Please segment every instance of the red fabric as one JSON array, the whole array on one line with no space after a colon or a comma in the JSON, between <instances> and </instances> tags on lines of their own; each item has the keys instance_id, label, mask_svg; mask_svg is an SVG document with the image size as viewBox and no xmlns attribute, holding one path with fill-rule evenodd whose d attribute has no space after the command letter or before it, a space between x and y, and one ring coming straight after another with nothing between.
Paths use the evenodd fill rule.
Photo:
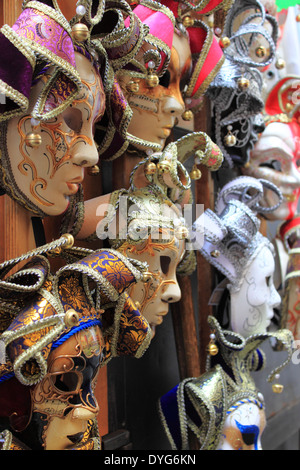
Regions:
<instances>
[{"instance_id":1,"label":"red fabric","mask_svg":"<svg viewBox=\"0 0 300 470\"><path fill-rule=\"evenodd\" d=\"M223 52L215 36L213 36L211 45L204 59L204 62L198 75L196 83L192 93L192 97L214 70L219 63L223 56ZM201 52L205 41L207 36L207 31L198 27L192 27L188 29L188 33L190 38L190 45L192 54L200 54L199 60L201 61Z\"/></svg>"},{"instance_id":2,"label":"red fabric","mask_svg":"<svg viewBox=\"0 0 300 470\"><path fill-rule=\"evenodd\" d=\"M209 0L206 6L200 10L197 10L198 13L202 15L203 14L208 14L223 2L223 0ZM173 0L162 0L161 3L168 7L173 13L177 19L178 16L178 11L179 1ZM200 2L198 2L201 7L201 3L207 3L204 1ZM191 1L190 3L195 5L196 4Z\"/></svg>"}]
</instances>

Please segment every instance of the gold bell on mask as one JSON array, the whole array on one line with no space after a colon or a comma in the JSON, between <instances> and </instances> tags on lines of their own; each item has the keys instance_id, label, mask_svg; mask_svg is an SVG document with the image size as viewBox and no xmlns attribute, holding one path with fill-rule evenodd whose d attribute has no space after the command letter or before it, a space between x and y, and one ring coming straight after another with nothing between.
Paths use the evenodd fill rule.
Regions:
<instances>
[{"instance_id":1,"label":"gold bell on mask","mask_svg":"<svg viewBox=\"0 0 300 470\"><path fill-rule=\"evenodd\" d=\"M142 273L142 279L141 277L142 282L146 283L150 281L152 277L152 274L149 272L146 272Z\"/></svg>"},{"instance_id":2,"label":"gold bell on mask","mask_svg":"<svg viewBox=\"0 0 300 470\"><path fill-rule=\"evenodd\" d=\"M88 39L90 34L89 31L88 27L84 24L79 22L72 26L72 35L73 39L79 42L83 42L87 40Z\"/></svg>"},{"instance_id":3,"label":"gold bell on mask","mask_svg":"<svg viewBox=\"0 0 300 470\"><path fill-rule=\"evenodd\" d=\"M249 79L248 79L244 77L240 77L238 81L238 85L241 90L245 90L249 88L250 84L250 83Z\"/></svg>"},{"instance_id":4,"label":"gold bell on mask","mask_svg":"<svg viewBox=\"0 0 300 470\"><path fill-rule=\"evenodd\" d=\"M197 168L196 164L194 164L192 169L190 173L190 178L193 180L198 180L200 179L202 175L201 171Z\"/></svg>"},{"instance_id":5,"label":"gold bell on mask","mask_svg":"<svg viewBox=\"0 0 300 470\"><path fill-rule=\"evenodd\" d=\"M216 344L215 343L215 335L213 332L210 336L210 341L207 347L207 352L212 356L214 356L218 354L219 350Z\"/></svg>"},{"instance_id":6,"label":"gold bell on mask","mask_svg":"<svg viewBox=\"0 0 300 470\"><path fill-rule=\"evenodd\" d=\"M148 74L146 79L146 83L148 87L152 88L156 87L159 83L159 77L153 71L155 66L155 62L152 60L151 59L148 63Z\"/></svg>"},{"instance_id":7,"label":"gold bell on mask","mask_svg":"<svg viewBox=\"0 0 300 470\"><path fill-rule=\"evenodd\" d=\"M265 47L264 46L260 46L258 47L257 47L255 51L256 55L258 58L262 58L265 57L265 56L267 52Z\"/></svg>"},{"instance_id":8,"label":"gold bell on mask","mask_svg":"<svg viewBox=\"0 0 300 470\"><path fill-rule=\"evenodd\" d=\"M163 160L158 163L157 164L157 168L160 174L161 173L168 173L170 171L171 167L171 165L169 161L167 160Z\"/></svg>"},{"instance_id":9,"label":"gold bell on mask","mask_svg":"<svg viewBox=\"0 0 300 470\"><path fill-rule=\"evenodd\" d=\"M191 121L193 118L193 112L190 110L185 110L182 115L183 116L181 116L184 121Z\"/></svg>"},{"instance_id":10,"label":"gold bell on mask","mask_svg":"<svg viewBox=\"0 0 300 470\"><path fill-rule=\"evenodd\" d=\"M278 383L274 383L272 386L272 391L277 394L281 394L284 388L284 386L283 385ZM276 374L275 377L276 380L279 380L280 376L279 374Z\"/></svg>"},{"instance_id":11,"label":"gold bell on mask","mask_svg":"<svg viewBox=\"0 0 300 470\"><path fill-rule=\"evenodd\" d=\"M159 79L157 75L154 73L150 72L147 77L146 80L146 84L147 82L148 87L152 88L156 87L159 83Z\"/></svg>"},{"instance_id":12,"label":"gold bell on mask","mask_svg":"<svg viewBox=\"0 0 300 470\"><path fill-rule=\"evenodd\" d=\"M78 325L79 323L79 316L77 312L74 309L70 309L66 311L64 319L66 326L71 328Z\"/></svg>"},{"instance_id":13,"label":"gold bell on mask","mask_svg":"<svg viewBox=\"0 0 300 470\"><path fill-rule=\"evenodd\" d=\"M40 146L42 142L42 139L40 134L33 132L29 133L28 133L25 138L25 144L30 147L32 148L36 148Z\"/></svg>"},{"instance_id":14,"label":"gold bell on mask","mask_svg":"<svg viewBox=\"0 0 300 470\"><path fill-rule=\"evenodd\" d=\"M232 147L236 145L237 140L235 136L232 132L232 126L228 126L228 132L226 136L224 138L224 142L227 147Z\"/></svg>"},{"instance_id":15,"label":"gold bell on mask","mask_svg":"<svg viewBox=\"0 0 300 470\"><path fill-rule=\"evenodd\" d=\"M93 166L88 168L87 171L90 176L94 176L99 174L100 173L100 169L98 165L93 165Z\"/></svg>"},{"instance_id":16,"label":"gold bell on mask","mask_svg":"<svg viewBox=\"0 0 300 470\"><path fill-rule=\"evenodd\" d=\"M144 171L145 175L152 175L156 173L157 169L156 164L153 162L148 162L145 166Z\"/></svg>"},{"instance_id":17,"label":"gold bell on mask","mask_svg":"<svg viewBox=\"0 0 300 470\"><path fill-rule=\"evenodd\" d=\"M281 70L284 68L285 68L286 64L284 60L282 59L277 59L277 62L276 60L275 65L276 69Z\"/></svg>"},{"instance_id":18,"label":"gold bell on mask","mask_svg":"<svg viewBox=\"0 0 300 470\"><path fill-rule=\"evenodd\" d=\"M226 48L230 46L231 42L229 38L228 37L224 37L220 39L219 44L221 48Z\"/></svg>"},{"instance_id":19,"label":"gold bell on mask","mask_svg":"<svg viewBox=\"0 0 300 470\"><path fill-rule=\"evenodd\" d=\"M189 16L185 16L182 21L182 22L185 27L185 28L192 27L194 24L194 20L193 18Z\"/></svg>"},{"instance_id":20,"label":"gold bell on mask","mask_svg":"<svg viewBox=\"0 0 300 470\"><path fill-rule=\"evenodd\" d=\"M89 38L90 34L88 27L85 24L81 23L81 20L86 13L86 9L84 5L78 5L76 8L76 13L77 17L79 20L79 22L73 25L72 28L72 36L75 41L82 42L86 41Z\"/></svg>"}]
</instances>

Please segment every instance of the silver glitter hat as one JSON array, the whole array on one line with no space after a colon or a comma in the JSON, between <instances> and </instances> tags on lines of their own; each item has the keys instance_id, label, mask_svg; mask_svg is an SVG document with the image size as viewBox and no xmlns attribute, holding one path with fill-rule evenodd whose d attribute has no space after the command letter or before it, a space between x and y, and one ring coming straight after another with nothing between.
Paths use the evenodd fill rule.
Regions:
<instances>
[{"instance_id":1,"label":"silver glitter hat","mask_svg":"<svg viewBox=\"0 0 300 470\"><path fill-rule=\"evenodd\" d=\"M258 214L264 214L275 210L282 201L282 195L276 186L265 180L242 176L233 180L222 188L217 198L215 212L208 209L197 219L194 225L195 242L194 247L218 270L225 275L229 282L228 288L232 291L238 291L243 278L243 274L253 259L264 246L268 246L272 251L273 247L267 238L259 232L260 224ZM272 190L278 197L278 203L272 207L266 207L262 205L264 187Z\"/></svg>"}]
</instances>

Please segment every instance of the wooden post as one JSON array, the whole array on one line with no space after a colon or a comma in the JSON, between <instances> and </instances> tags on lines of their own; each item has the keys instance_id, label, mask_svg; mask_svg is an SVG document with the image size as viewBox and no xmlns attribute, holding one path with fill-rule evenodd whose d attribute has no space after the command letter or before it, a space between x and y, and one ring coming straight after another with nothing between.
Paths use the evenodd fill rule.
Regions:
<instances>
[{"instance_id":1,"label":"wooden post","mask_svg":"<svg viewBox=\"0 0 300 470\"><path fill-rule=\"evenodd\" d=\"M171 305L172 317L177 353L180 378L182 380L189 377L195 377L199 376L201 371L200 366L200 359L198 342L196 321L193 302L193 295L190 276L178 276L178 283L181 289L182 297L180 302Z\"/></svg>"},{"instance_id":2,"label":"wooden post","mask_svg":"<svg viewBox=\"0 0 300 470\"><path fill-rule=\"evenodd\" d=\"M213 288L213 271L211 265L197 252L197 280L199 288L198 291L198 314L200 366L201 374L205 372L206 350L209 340L210 330L207 323L207 317L212 314L212 309L208 304ZM204 210L208 208L214 209L214 186L210 172L205 168L201 168L202 175L201 179L196 182L196 199L195 204L204 204ZM205 98L203 109L195 117L195 131L202 131L210 134L210 102Z\"/></svg>"},{"instance_id":3,"label":"wooden post","mask_svg":"<svg viewBox=\"0 0 300 470\"><path fill-rule=\"evenodd\" d=\"M19 256L23 253L34 248L35 244L34 236L31 221L31 214L10 198L5 195L0 197L0 220L1 224L0 243L0 262ZM1 24L7 24L12 26L21 12L22 0L3 0L0 5L0 16Z\"/></svg>"},{"instance_id":4,"label":"wooden post","mask_svg":"<svg viewBox=\"0 0 300 470\"><path fill-rule=\"evenodd\" d=\"M2 10L1 20L4 22L0 24L7 24L11 26L13 25L20 14L22 10L22 0L3 0L3 3L0 7Z\"/></svg>"}]
</instances>

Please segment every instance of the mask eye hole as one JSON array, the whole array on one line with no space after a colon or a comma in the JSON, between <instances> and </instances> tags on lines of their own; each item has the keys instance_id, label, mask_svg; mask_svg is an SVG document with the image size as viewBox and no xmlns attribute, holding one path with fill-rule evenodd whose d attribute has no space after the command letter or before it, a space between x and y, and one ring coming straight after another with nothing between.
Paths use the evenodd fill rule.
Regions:
<instances>
[{"instance_id":1,"label":"mask eye hole","mask_svg":"<svg viewBox=\"0 0 300 470\"><path fill-rule=\"evenodd\" d=\"M168 273L171 261L171 258L167 256L161 256L160 259L161 270L164 275L167 275Z\"/></svg>"},{"instance_id":2,"label":"mask eye hole","mask_svg":"<svg viewBox=\"0 0 300 470\"><path fill-rule=\"evenodd\" d=\"M277 171L281 172L282 170L281 164L280 161L276 160L271 160L273 161L266 162L259 165L261 167L266 167L271 169Z\"/></svg>"},{"instance_id":3,"label":"mask eye hole","mask_svg":"<svg viewBox=\"0 0 300 470\"><path fill-rule=\"evenodd\" d=\"M267 276L269 277L266 277L266 283L269 288L271 285L271 276Z\"/></svg>"},{"instance_id":4,"label":"mask eye hole","mask_svg":"<svg viewBox=\"0 0 300 470\"><path fill-rule=\"evenodd\" d=\"M78 134L81 130L83 124L83 120L81 111L78 109L71 106L62 114L62 116L66 124L69 128L70 129Z\"/></svg>"},{"instance_id":5,"label":"mask eye hole","mask_svg":"<svg viewBox=\"0 0 300 470\"><path fill-rule=\"evenodd\" d=\"M164 86L162 87L168 88L170 84L170 73L167 69L166 71L163 75L163 76L159 78L159 85Z\"/></svg>"},{"instance_id":6,"label":"mask eye hole","mask_svg":"<svg viewBox=\"0 0 300 470\"><path fill-rule=\"evenodd\" d=\"M74 372L67 372L65 373L59 374L52 377L54 387L61 392L68 393L76 391L78 387L79 383L79 375Z\"/></svg>"}]
</instances>

